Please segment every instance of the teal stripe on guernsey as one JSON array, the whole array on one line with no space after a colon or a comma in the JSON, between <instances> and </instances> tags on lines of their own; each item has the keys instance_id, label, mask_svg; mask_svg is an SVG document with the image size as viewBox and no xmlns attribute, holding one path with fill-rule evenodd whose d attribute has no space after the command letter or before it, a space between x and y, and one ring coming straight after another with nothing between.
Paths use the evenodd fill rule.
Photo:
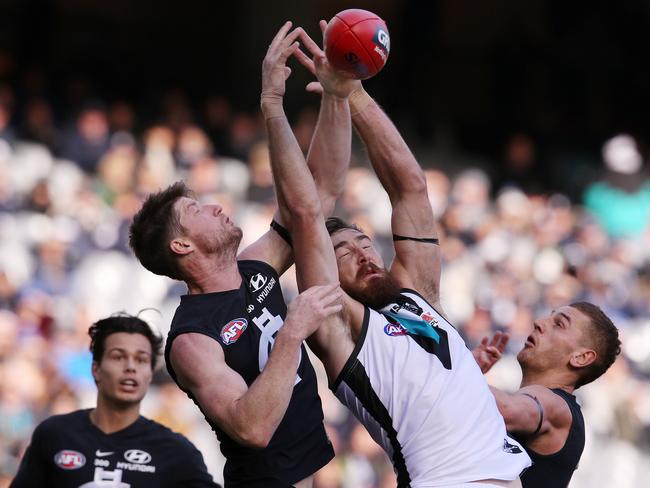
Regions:
<instances>
[{"instance_id":1,"label":"teal stripe on guernsey","mask_svg":"<svg viewBox=\"0 0 650 488\"><path fill-rule=\"evenodd\" d=\"M384 314L389 316L396 320L411 334L427 337L438 343L440 342L440 336L430 324L421 319L414 320L406 318L397 314L383 312Z\"/></svg>"}]
</instances>

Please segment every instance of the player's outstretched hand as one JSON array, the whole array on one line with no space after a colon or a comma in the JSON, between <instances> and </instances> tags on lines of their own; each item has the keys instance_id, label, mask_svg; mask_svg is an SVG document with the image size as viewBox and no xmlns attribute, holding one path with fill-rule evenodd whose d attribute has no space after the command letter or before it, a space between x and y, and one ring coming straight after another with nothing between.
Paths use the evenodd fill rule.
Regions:
<instances>
[{"instance_id":1,"label":"player's outstretched hand","mask_svg":"<svg viewBox=\"0 0 650 488\"><path fill-rule=\"evenodd\" d=\"M509 341L509 334L499 331L497 331L490 341L487 336L483 338L481 342L476 348L471 351L477 363L481 369L482 373L487 373L492 367L502 356L502 354Z\"/></svg>"},{"instance_id":2,"label":"player's outstretched hand","mask_svg":"<svg viewBox=\"0 0 650 488\"><path fill-rule=\"evenodd\" d=\"M323 51L311 38L304 30L300 34L300 38L303 44L312 56L311 58L301 50L297 49L295 53L296 58L313 74L317 77L318 82L312 82L307 85L307 91L322 93L323 91L341 98L346 98L354 91L361 87L361 81L349 78L335 70L328 61ZM328 23L322 19L319 24L322 32L324 33Z\"/></svg>"},{"instance_id":3,"label":"player's outstretched hand","mask_svg":"<svg viewBox=\"0 0 650 488\"><path fill-rule=\"evenodd\" d=\"M284 325L282 329L288 329L294 334L299 334L301 341L310 336L328 317L341 311L342 309L342 303L343 293L338 282L333 284L313 286L302 292L290 303Z\"/></svg>"},{"instance_id":4,"label":"player's outstretched hand","mask_svg":"<svg viewBox=\"0 0 650 488\"><path fill-rule=\"evenodd\" d=\"M266 102L281 102L285 92L285 85L286 79L291 75L291 70L286 64L287 59L299 49L299 43L297 40L303 30L299 27L290 32L292 23L288 20L280 29L269 46L262 64L262 85L261 102L263 107Z\"/></svg>"}]
</instances>

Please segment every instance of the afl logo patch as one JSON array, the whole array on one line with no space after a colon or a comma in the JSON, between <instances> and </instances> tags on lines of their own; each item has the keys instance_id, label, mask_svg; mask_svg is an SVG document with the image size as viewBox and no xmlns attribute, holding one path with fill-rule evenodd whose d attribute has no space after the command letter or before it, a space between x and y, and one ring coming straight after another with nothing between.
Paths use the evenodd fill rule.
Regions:
<instances>
[{"instance_id":1,"label":"afl logo patch","mask_svg":"<svg viewBox=\"0 0 650 488\"><path fill-rule=\"evenodd\" d=\"M54 460L55 464L60 468L66 470L73 470L78 469L84 466L86 462L85 456L81 453L76 451L70 450L62 450L55 455Z\"/></svg>"},{"instance_id":2,"label":"afl logo patch","mask_svg":"<svg viewBox=\"0 0 650 488\"><path fill-rule=\"evenodd\" d=\"M222 341L225 345L229 345L237 341L242 334L247 328L247 320L243 318L239 318L229 322L228 324L224 325L222 329L220 334Z\"/></svg>"},{"instance_id":3,"label":"afl logo patch","mask_svg":"<svg viewBox=\"0 0 650 488\"><path fill-rule=\"evenodd\" d=\"M402 336L407 334L407 330L399 323L391 324L393 323L387 323L384 327L384 331L386 335L393 337L398 336Z\"/></svg>"}]
</instances>

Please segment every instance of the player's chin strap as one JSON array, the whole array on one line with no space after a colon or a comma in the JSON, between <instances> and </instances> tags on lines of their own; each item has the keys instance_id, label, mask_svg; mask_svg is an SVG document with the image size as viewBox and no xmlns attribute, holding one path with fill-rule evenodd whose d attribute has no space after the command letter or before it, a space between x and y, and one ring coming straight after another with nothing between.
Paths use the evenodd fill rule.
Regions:
<instances>
[{"instance_id":1,"label":"player's chin strap","mask_svg":"<svg viewBox=\"0 0 650 488\"><path fill-rule=\"evenodd\" d=\"M435 238L419 238L406 236L396 235L398 234L393 234L393 241L400 241L409 240L419 242L432 244L437 245L439 245L439 239Z\"/></svg>"}]
</instances>

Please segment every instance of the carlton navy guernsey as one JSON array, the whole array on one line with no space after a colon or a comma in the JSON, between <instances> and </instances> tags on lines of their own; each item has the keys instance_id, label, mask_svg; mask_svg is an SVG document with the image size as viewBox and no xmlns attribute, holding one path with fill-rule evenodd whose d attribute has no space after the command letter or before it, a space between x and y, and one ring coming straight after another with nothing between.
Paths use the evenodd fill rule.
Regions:
<instances>
[{"instance_id":1,"label":"carlton navy guernsey","mask_svg":"<svg viewBox=\"0 0 650 488\"><path fill-rule=\"evenodd\" d=\"M238 289L221 292L182 296L171 325L165 351L166 364L170 375L177 381L169 358L171 346L175 338L184 333L201 333L215 340L222 348L227 365L242 376L249 387L265 367L278 331L282 326L287 310L282 293L277 272L269 265L260 261L246 260L237 262L243 281ZM309 476L333 459L333 449L324 429L322 407L317 391L316 375L303 344L301 348L301 358L290 403L284 416L266 449L253 449L238 444L206 416L220 443L221 450L226 459L224 477L225 487L287 487ZM265 404L259 404L259 415L265 416ZM185 392L199 405L189 391Z\"/></svg>"},{"instance_id":2,"label":"carlton navy guernsey","mask_svg":"<svg viewBox=\"0 0 650 488\"><path fill-rule=\"evenodd\" d=\"M533 466L520 477L524 488L531 488L564 487L568 486L570 480L577 466L583 451L585 443L585 432L584 419L579 405L575 396L561 389L550 389L565 400L571 411L572 421L568 436L563 447L558 452L548 455L539 454L526 446L526 439L523 435L519 439L533 461Z\"/></svg>"},{"instance_id":3,"label":"carlton navy guernsey","mask_svg":"<svg viewBox=\"0 0 650 488\"><path fill-rule=\"evenodd\" d=\"M11 488L31 488L38 487L61 488L148 488L152 487L171 488L218 488L207 471L200 452L183 436L158 423L141 416L133 424L117 432L106 434L91 422L88 409L75 411L69 414L52 416L44 421L36 428Z\"/></svg>"}]
</instances>

